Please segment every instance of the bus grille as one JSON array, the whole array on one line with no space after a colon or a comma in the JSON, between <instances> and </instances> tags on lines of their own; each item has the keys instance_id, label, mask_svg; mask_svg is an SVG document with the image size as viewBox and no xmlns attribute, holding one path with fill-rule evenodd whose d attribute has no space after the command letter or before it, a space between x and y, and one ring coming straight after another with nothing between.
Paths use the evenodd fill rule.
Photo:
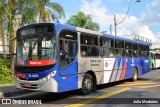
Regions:
<instances>
[{"instance_id":1,"label":"bus grille","mask_svg":"<svg viewBox=\"0 0 160 107\"><path fill-rule=\"evenodd\" d=\"M30 79L22 78L18 78L21 80L34 81L36 81L40 79L38 78Z\"/></svg>"},{"instance_id":2,"label":"bus grille","mask_svg":"<svg viewBox=\"0 0 160 107\"><path fill-rule=\"evenodd\" d=\"M35 84L31 84L31 86L29 87L26 86L22 83L20 83L21 87L31 89L37 89L38 87L39 86Z\"/></svg>"}]
</instances>

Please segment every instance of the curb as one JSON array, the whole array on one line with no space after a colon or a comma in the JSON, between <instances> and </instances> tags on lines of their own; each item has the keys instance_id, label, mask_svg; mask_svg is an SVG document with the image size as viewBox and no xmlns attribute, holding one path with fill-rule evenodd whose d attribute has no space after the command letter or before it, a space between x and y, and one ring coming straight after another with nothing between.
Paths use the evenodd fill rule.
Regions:
<instances>
[{"instance_id":1,"label":"curb","mask_svg":"<svg viewBox=\"0 0 160 107\"><path fill-rule=\"evenodd\" d=\"M0 87L10 86L14 86L14 84L0 84Z\"/></svg>"},{"instance_id":2,"label":"curb","mask_svg":"<svg viewBox=\"0 0 160 107\"><path fill-rule=\"evenodd\" d=\"M0 92L0 98L4 98L4 93Z\"/></svg>"},{"instance_id":3,"label":"curb","mask_svg":"<svg viewBox=\"0 0 160 107\"><path fill-rule=\"evenodd\" d=\"M20 91L7 92L6 93L0 92L0 98L4 98L16 96L24 94L33 93L33 91L25 90L18 90Z\"/></svg>"},{"instance_id":4,"label":"curb","mask_svg":"<svg viewBox=\"0 0 160 107\"><path fill-rule=\"evenodd\" d=\"M13 92L5 92L7 93L0 92L0 98L3 98L10 97L17 94L21 93L23 91L15 91ZM23 93L24 93L25 92L23 92Z\"/></svg>"}]
</instances>

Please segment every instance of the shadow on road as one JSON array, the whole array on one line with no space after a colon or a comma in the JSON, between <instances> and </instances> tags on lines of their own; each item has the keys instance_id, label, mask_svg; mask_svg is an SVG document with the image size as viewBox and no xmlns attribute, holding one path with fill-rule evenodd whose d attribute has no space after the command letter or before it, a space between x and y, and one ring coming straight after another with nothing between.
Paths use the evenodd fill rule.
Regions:
<instances>
[{"instance_id":1,"label":"shadow on road","mask_svg":"<svg viewBox=\"0 0 160 107\"><path fill-rule=\"evenodd\" d=\"M16 98L13 99L28 100L40 100L43 102L41 103L55 102L59 100L61 100L71 97L73 98L75 96L85 96L83 95L78 91L80 90L73 90L75 91L71 91L59 93L54 93L42 92L38 92L38 94L30 95L28 95L24 97L25 96ZM97 90L99 90L115 86L116 85L124 83L126 81L128 80L126 80L124 81L120 81L106 84L97 86Z\"/></svg>"},{"instance_id":2,"label":"shadow on road","mask_svg":"<svg viewBox=\"0 0 160 107\"><path fill-rule=\"evenodd\" d=\"M21 97L15 99L28 100L41 100L43 104L44 103L48 103L52 102L50 103L55 103L55 105L57 101L58 103L58 100L63 101L64 99L64 102L66 98L72 97L72 101L73 99L73 97L76 96L83 96L85 95L81 95L79 91L80 90L73 90L75 91L71 91L59 93L52 93L44 92L40 92L37 94L33 95L29 95L21 98ZM116 82L108 83L109 84L99 85L97 86L97 90L99 90L107 88L113 87L117 85L122 84L125 82L131 81L130 80L129 78L128 80L124 80ZM148 81L151 79L143 78L139 78L138 81Z\"/></svg>"}]
</instances>

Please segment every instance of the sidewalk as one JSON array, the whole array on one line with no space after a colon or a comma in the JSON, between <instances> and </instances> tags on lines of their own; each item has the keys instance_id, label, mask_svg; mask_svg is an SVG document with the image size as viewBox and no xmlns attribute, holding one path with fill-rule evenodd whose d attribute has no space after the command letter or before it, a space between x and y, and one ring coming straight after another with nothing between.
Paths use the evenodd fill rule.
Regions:
<instances>
[{"instance_id":1,"label":"sidewalk","mask_svg":"<svg viewBox=\"0 0 160 107\"><path fill-rule=\"evenodd\" d=\"M27 90L19 90L15 88L14 84L0 84L0 99L3 98L11 98L20 96L25 95L30 95L39 93L43 93L42 92Z\"/></svg>"},{"instance_id":2,"label":"sidewalk","mask_svg":"<svg viewBox=\"0 0 160 107\"><path fill-rule=\"evenodd\" d=\"M14 85L15 84L0 84L0 98L2 98L7 97L16 92L20 92L20 90L17 90Z\"/></svg>"}]
</instances>

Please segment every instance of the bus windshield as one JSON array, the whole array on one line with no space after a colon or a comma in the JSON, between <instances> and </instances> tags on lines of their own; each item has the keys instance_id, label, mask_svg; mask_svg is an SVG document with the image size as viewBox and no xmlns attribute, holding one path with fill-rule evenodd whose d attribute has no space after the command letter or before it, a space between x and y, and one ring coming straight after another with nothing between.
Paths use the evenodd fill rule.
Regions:
<instances>
[{"instance_id":1,"label":"bus windshield","mask_svg":"<svg viewBox=\"0 0 160 107\"><path fill-rule=\"evenodd\" d=\"M17 44L16 65L19 66L40 66L53 64L55 61L55 38L52 34L52 36L43 35L42 33L37 36L34 36L22 37L18 39L17 40Z\"/></svg>"}]
</instances>

